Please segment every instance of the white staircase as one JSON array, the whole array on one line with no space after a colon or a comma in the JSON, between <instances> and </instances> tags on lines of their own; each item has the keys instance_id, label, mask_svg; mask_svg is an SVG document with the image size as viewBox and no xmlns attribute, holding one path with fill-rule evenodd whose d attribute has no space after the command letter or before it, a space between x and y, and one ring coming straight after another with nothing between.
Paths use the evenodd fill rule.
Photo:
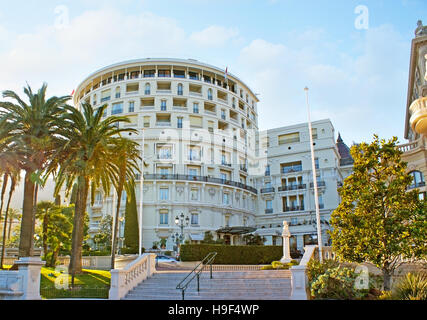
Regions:
<instances>
[{"instance_id":1,"label":"white staircase","mask_svg":"<svg viewBox=\"0 0 427 320\"><path fill-rule=\"evenodd\" d=\"M197 291L197 280L195 277L185 292L185 300L285 300L290 299L291 291L291 274L289 270L261 270L257 271L213 271L213 279L210 279L209 271L204 271L200 277L200 292ZM123 299L130 300L182 300L181 290L176 289L177 284L187 276L188 270L168 270L166 271L157 271L149 278L143 281L126 295Z\"/></svg>"}]
</instances>

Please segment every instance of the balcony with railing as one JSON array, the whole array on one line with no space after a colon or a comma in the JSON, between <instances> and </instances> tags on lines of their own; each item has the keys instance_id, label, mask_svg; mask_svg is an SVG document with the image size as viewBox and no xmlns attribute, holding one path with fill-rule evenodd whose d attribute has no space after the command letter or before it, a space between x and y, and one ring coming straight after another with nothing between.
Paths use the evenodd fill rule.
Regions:
<instances>
[{"instance_id":1,"label":"balcony with railing","mask_svg":"<svg viewBox=\"0 0 427 320\"><path fill-rule=\"evenodd\" d=\"M326 187L326 185L325 181L321 180L322 181L317 181L317 185L318 189L320 187ZM312 181L310 184L310 188L314 188L314 184Z\"/></svg>"},{"instance_id":2,"label":"balcony with railing","mask_svg":"<svg viewBox=\"0 0 427 320\"><path fill-rule=\"evenodd\" d=\"M283 185L279 187L278 186L278 191L286 191L301 190L306 189L306 184L290 184L288 185Z\"/></svg>"},{"instance_id":3,"label":"balcony with railing","mask_svg":"<svg viewBox=\"0 0 427 320\"><path fill-rule=\"evenodd\" d=\"M284 210L284 212L289 212L302 211L304 210L304 206L288 206L290 207L285 207Z\"/></svg>"},{"instance_id":4,"label":"balcony with railing","mask_svg":"<svg viewBox=\"0 0 427 320\"><path fill-rule=\"evenodd\" d=\"M285 174L289 173L300 172L302 171L302 165L292 165L290 166L282 166L281 169L281 173Z\"/></svg>"},{"instance_id":5,"label":"balcony with railing","mask_svg":"<svg viewBox=\"0 0 427 320\"><path fill-rule=\"evenodd\" d=\"M274 213L272 212L275 211L271 208L267 208L266 210L265 208L265 213L268 214Z\"/></svg>"},{"instance_id":6,"label":"balcony with railing","mask_svg":"<svg viewBox=\"0 0 427 320\"><path fill-rule=\"evenodd\" d=\"M144 174L144 180L179 180L188 181L205 182L225 185L239 188L244 189L256 194L258 193L257 189L242 183L224 179L205 176L190 175L172 174Z\"/></svg>"},{"instance_id":7,"label":"balcony with railing","mask_svg":"<svg viewBox=\"0 0 427 320\"><path fill-rule=\"evenodd\" d=\"M261 188L260 192L263 193L271 193L275 192L275 188L273 187L269 187L265 188Z\"/></svg>"}]
</instances>

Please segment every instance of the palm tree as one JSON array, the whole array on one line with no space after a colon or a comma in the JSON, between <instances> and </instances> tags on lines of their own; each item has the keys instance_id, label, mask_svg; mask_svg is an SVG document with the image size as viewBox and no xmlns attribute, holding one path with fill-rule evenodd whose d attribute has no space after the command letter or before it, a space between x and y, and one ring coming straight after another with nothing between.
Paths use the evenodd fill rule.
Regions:
<instances>
[{"instance_id":1,"label":"palm tree","mask_svg":"<svg viewBox=\"0 0 427 320\"><path fill-rule=\"evenodd\" d=\"M114 148L114 152L115 156L114 161L116 171L114 177L113 184L117 194L117 201L116 212L114 221L112 253L111 262L111 269L114 269L116 246L117 248L119 212L120 210L122 193L125 188L127 195L131 194L130 188L133 188L136 173L140 172L137 160L141 159L138 148L138 143L126 138L118 139L118 142Z\"/></svg>"},{"instance_id":2,"label":"palm tree","mask_svg":"<svg viewBox=\"0 0 427 320\"><path fill-rule=\"evenodd\" d=\"M17 209L11 208L10 208L8 212L9 222L7 237L8 242L11 236L11 233L13 221L15 219L21 219L21 215L19 211Z\"/></svg>"},{"instance_id":3,"label":"palm tree","mask_svg":"<svg viewBox=\"0 0 427 320\"><path fill-rule=\"evenodd\" d=\"M121 132L136 132L136 129L124 128L119 128L118 123L131 121L127 118L120 116L112 116L102 120L103 111L108 106L104 105L95 111L89 103L82 103L80 111L71 107L66 107L68 112L61 117L66 123L60 134L66 137L66 141L56 154L54 159L45 175L55 172L56 185L55 190L55 196L64 185L68 195L76 183L76 192L75 211L73 227L71 257L69 267L73 282L75 273L81 273L82 269L81 259L82 255L83 231L87 200L90 192L92 205L93 204L96 190L102 186L105 193L109 194L110 186L116 172L114 168L114 149L120 138Z\"/></svg>"},{"instance_id":4,"label":"palm tree","mask_svg":"<svg viewBox=\"0 0 427 320\"><path fill-rule=\"evenodd\" d=\"M10 127L7 137L9 140L8 148L16 154L16 165L18 169L25 171L24 184L24 193L19 252L19 257L32 256L33 252L34 218L34 211L36 195L36 186L40 181L39 177L51 160L56 149L62 144L63 139L58 133L58 129L62 128L60 115L64 113L64 106L71 97L67 96L59 97L52 97L46 100L46 94L47 84L44 83L37 93L33 93L29 85L23 89L29 101L29 104L24 101L13 91L3 91L3 97L8 98L15 102L0 102L0 125Z\"/></svg>"},{"instance_id":5,"label":"palm tree","mask_svg":"<svg viewBox=\"0 0 427 320\"><path fill-rule=\"evenodd\" d=\"M16 160L15 154L9 151L7 147L8 143L8 139L1 139L1 137L5 135L4 127L1 133L0 131L0 138L3 143L0 143L0 172L3 172L3 180L0 197L0 218L3 211L4 201L4 197L8 182L9 179L11 182L9 189L8 201L7 201L5 213L3 230L2 247L0 259L0 268L3 269L3 263L5 254L6 240L6 233L8 218L9 209L12 196L15 190L16 185L20 178L20 170L14 165Z\"/></svg>"}]
</instances>

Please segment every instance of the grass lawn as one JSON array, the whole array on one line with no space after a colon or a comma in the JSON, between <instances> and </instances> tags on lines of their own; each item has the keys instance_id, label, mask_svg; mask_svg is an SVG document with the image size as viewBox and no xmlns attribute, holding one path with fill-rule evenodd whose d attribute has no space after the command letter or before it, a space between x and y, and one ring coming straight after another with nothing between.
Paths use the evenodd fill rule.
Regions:
<instances>
[{"instance_id":1,"label":"grass lawn","mask_svg":"<svg viewBox=\"0 0 427 320\"><path fill-rule=\"evenodd\" d=\"M71 288L71 275L68 275L68 289L55 289L55 281L61 274L60 272L56 272L54 268L43 267L41 271L41 280L40 289L42 298L46 299L65 298L100 298L107 299L110 283L111 276L109 271L83 269L83 273L75 276L74 284L75 284L74 288ZM58 281L60 285L62 283Z\"/></svg>"}]
</instances>

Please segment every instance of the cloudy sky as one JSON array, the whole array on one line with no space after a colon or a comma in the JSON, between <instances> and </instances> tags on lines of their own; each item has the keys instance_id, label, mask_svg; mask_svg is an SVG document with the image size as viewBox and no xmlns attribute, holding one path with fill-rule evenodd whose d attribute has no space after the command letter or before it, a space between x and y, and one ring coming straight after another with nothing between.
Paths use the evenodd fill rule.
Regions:
<instances>
[{"instance_id":1,"label":"cloudy sky","mask_svg":"<svg viewBox=\"0 0 427 320\"><path fill-rule=\"evenodd\" d=\"M228 70L246 82L259 96L259 125L262 130L307 121L304 87L309 86L312 120L329 118L347 143L369 141L374 133L386 138L396 135L404 143L403 134L410 48L417 20L423 18L427 24L427 0L367 0L363 1L343 0L178 0L99 1L95 0L52 1L44 0L0 1L0 90L10 89L20 91L27 81L36 90L45 80L49 85L49 95L67 95L88 75L100 68L121 61L138 58L153 57L193 58Z\"/></svg>"}]
</instances>

